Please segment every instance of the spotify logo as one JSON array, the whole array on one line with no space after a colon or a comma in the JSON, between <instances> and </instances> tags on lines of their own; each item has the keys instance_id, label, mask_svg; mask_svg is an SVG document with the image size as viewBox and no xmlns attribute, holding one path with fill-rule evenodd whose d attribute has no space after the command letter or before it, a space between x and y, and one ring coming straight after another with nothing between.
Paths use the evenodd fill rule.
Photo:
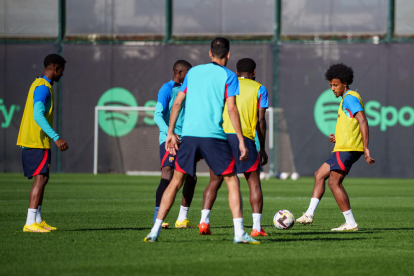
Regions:
<instances>
[{"instance_id":1,"label":"spotify logo","mask_svg":"<svg viewBox=\"0 0 414 276\"><path fill-rule=\"evenodd\" d=\"M335 132L336 124L338 115L338 111L339 105L342 99L341 97L336 97L331 89L328 89L322 93L317 100L315 104L314 111L314 116L315 122L320 131L325 135L329 137L330 133L334 134Z\"/></svg>"},{"instance_id":2,"label":"spotify logo","mask_svg":"<svg viewBox=\"0 0 414 276\"><path fill-rule=\"evenodd\" d=\"M99 111L99 117L98 119L99 125L104 132L111 136L117 137L121 137L126 135L133 130L138 120L138 112L134 111L129 111L121 110L117 111L111 110L107 110L103 111ZM108 90L102 95L98 102L97 106L130 106L134 107L138 106L137 102L135 98L128 90L119 87L115 87Z\"/></svg>"}]
</instances>

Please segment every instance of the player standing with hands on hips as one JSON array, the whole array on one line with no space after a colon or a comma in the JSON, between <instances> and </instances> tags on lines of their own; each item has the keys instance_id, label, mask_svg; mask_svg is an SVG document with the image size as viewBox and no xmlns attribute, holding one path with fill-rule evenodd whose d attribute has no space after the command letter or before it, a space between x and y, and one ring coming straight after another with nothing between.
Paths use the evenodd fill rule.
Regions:
<instances>
[{"instance_id":1,"label":"player standing with hands on hips","mask_svg":"<svg viewBox=\"0 0 414 276\"><path fill-rule=\"evenodd\" d=\"M368 148L369 140L369 134L368 123L364 111L364 105L360 95L356 92L351 90L349 86L353 81L353 69L341 63L332 65L326 72L325 77L330 83L332 90L336 97L343 97L339 107L335 134L330 134L329 140L335 144L332 156L315 172L315 183L310 204L308 210L296 222L303 224L312 224L315 211L325 191L325 181L329 178L328 184L345 218L346 222L338 228L333 228L332 231L358 231L358 225L355 220L351 209L348 196L342 184L343 181L353 165L363 154L368 165L376 162L371 156Z\"/></svg>"},{"instance_id":2,"label":"player standing with hands on hips","mask_svg":"<svg viewBox=\"0 0 414 276\"><path fill-rule=\"evenodd\" d=\"M61 151L65 151L69 148L67 142L61 138L52 128L53 124L54 108L54 92L52 87L54 82L58 82L63 75L66 62L64 58L56 54L49 54L44 60L44 72L42 77L35 80L30 87L20 127L17 143L17 145L22 147L22 160L25 177L29 179L34 178L33 185L30 194L30 199L28 213L26 223L23 228L23 232L34 232L43 233L58 229L49 225L42 219L41 213L44 191L45 187L48 182L51 156L50 144L52 139Z\"/></svg>"}]
</instances>

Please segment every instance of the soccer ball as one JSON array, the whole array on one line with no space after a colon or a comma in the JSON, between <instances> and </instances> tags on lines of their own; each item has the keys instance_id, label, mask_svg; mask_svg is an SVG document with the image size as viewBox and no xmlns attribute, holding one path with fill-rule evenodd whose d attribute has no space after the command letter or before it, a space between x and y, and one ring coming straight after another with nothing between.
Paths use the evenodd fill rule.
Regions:
<instances>
[{"instance_id":1,"label":"soccer ball","mask_svg":"<svg viewBox=\"0 0 414 276\"><path fill-rule=\"evenodd\" d=\"M297 172L293 172L291 175L291 179L294 180L300 179L299 178L299 174Z\"/></svg>"},{"instance_id":2,"label":"soccer ball","mask_svg":"<svg viewBox=\"0 0 414 276\"><path fill-rule=\"evenodd\" d=\"M273 222L276 228L282 230L288 229L294 226L295 219L293 215L290 211L286 210L279 210L275 215L273 219Z\"/></svg>"}]
</instances>

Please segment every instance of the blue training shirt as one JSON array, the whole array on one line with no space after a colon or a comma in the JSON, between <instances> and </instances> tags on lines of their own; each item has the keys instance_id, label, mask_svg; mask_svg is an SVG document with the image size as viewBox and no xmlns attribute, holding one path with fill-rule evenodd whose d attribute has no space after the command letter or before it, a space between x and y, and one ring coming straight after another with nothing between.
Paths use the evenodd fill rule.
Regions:
<instances>
[{"instance_id":1,"label":"blue training shirt","mask_svg":"<svg viewBox=\"0 0 414 276\"><path fill-rule=\"evenodd\" d=\"M47 120L44 115L46 110L50 110L51 104L51 96L48 86L42 85L35 88L33 96L34 98L33 108L33 112L34 120L45 133L54 141L58 140L59 136L53 129L49 124ZM51 80L44 76L42 77L51 84Z\"/></svg>"},{"instance_id":2,"label":"blue training shirt","mask_svg":"<svg viewBox=\"0 0 414 276\"><path fill-rule=\"evenodd\" d=\"M267 108L269 107L268 100L268 94L267 90L265 86L261 85L259 89L258 98L259 106L257 107L262 108Z\"/></svg>"},{"instance_id":3,"label":"blue training shirt","mask_svg":"<svg viewBox=\"0 0 414 276\"><path fill-rule=\"evenodd\" d=\"M235 96L239 94L239 82L236 74L227 68L216 63L212 62L207 64L199 65L194 67L189 70L185 78L184 82L179 91L186 94L185 104L186 108L184 120L182 136L227 139L223 130L222 125L223 120L222 116L225 100L229 97Z\"/></svg>"},{"instance_id":4,"label":"blue training shirt","mask_svg":"<svg viewBox=\"0 0 414 276\"><path fill-rule=\"evenodd\" d=\"M342 106L343 110L347 117L352 118L354 117L357 112L363 111L363 109L357 97L351 95L345 96L350 90L348 90L344 95L343 97L345 97ZM352 113L352 117L351 115Z\"/></svg>"},{"instance_id":5,"label":"blue training shirt","mask_svg":"<svg viewBox=\"0 0 414 276\"><path fill-rule=\"evenodd\" d=\"M172 80L164 84L159 91L155 114L154 115L154 119L159 128L160 133L159 137L159 141L160 145L166 141L170 118L171 109L176 98L181 84L177 83ZM182 127L184 116L185 105L184 104L177 119L174 131L177 135L182 136Z\"/></svg>"}]
</instances>

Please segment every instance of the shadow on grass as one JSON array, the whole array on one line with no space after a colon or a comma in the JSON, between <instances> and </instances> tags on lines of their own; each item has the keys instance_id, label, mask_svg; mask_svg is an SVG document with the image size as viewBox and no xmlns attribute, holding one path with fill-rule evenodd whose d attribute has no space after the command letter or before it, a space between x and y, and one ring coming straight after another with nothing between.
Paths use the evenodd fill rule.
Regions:
<instances>
[{"instance_id":1,"label":"shadow on grass","mask_svg":"<svg viewBox=\"0 0 414 276\"><path fill-rule=\"evenodd\" d=\"M351 238L322 238L316 237L318 238L300 239L302 238L294 239L267 239L259 240L263 243L268 243L273 242L271 243L284 242L297 242L316 241L346 241L361 240L365 240L366 238L359 237Z\"/></svg>"},{"instance_id":2,"label":"shadow on grass","mask_svg":"<svg viewBox=\"0 0 414 276\"><path fill-rule=\"evenodd\" d=\"M150 230L153 228L149 227L144 227L146 228L98 228L84 229L80 229L64 230L61 231L68 231L70 232L75 231L115 231L113 230L117 231L122 230L120 231L127 230Z\"/></svg>"}]
</instances>

